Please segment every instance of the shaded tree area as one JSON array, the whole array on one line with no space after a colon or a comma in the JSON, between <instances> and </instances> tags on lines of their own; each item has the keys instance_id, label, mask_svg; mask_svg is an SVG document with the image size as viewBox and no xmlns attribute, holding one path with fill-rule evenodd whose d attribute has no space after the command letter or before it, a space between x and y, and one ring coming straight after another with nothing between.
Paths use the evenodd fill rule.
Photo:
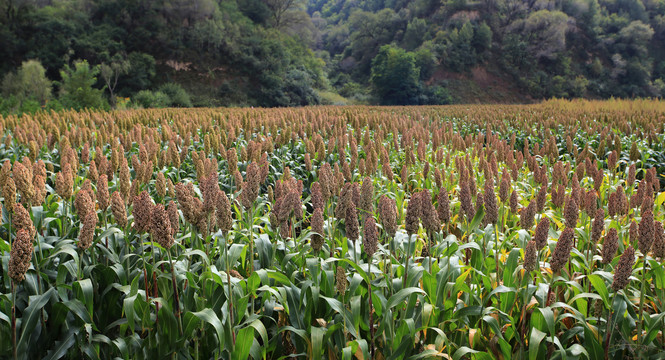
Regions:
<instances>
[{"instance_id":1,"label":"shaded tree area","mask_svg":"<svg viewBox=\"0 0 665 360\"><path fill-rule=\"evenodd\" d=\"M52 93L63 103L63 76L83 59L90 67L89 79L95 79L92 88L103 91L102 100L115 108L117 98L135 97L140 91L145 101L147 92L152 94L146 98L162 98L161 84L179 83L190 96L192 105L229 105L284 106L315 104L321 102L316 91L328 86L322 63L307 46L316 34L303 0L272 0L268 2L253 0L222 1L208 0L77 0L49 1L0 0L0 79L16 74L22 63L29 60L42 65L46 79L53 81ZM13 97L17 99L25 95L5 91L3 98ZM144 102L146 106L160 106L161 101L151 104Z\"/></svg>"},{"instance_id":2,"label":"shaded tree area","mask_svg":"<svg viewBox=\"0 0 665 360\"><path fill-rule=\"evenodd\" d=\"M151 106L297 106L324 103L342 103L439 104L452 102L447 79L470 78L477 70L489 71L530 100L555 97L662 97L665 93L665 0L238 0L0 0L0 77L4 84L0 113L66 107L84 108L88 104L72 104L72 98L65 98L63 76L85 60L91 70L85 73L92 89L101 90L102 107ZM403 97L382 91L381 75L391 74L395 78L409 79L408 92L396 85ZM406 67L388 67L385 59L408 59ZM42 79L47 93L26 84ZM473 100L456 97L456 101Z\"/></svg>"},{"instance_id":3,"label":"shaded tree area","mask_svg":"<svg viewBox=\"0 0 665 360\"><path fill-rule=\"evenodd\" d=\"M661 97L665 95L665 0L566 0L562 1L540 0L439 0L309 0L308 10L321 34L315 48L326 54L330 82L345 96L356 96L369 86L380 102L387 102L376 90L375 83L368 78L383 46L390 45L412 53L428 52L434 60L433 70L420 75L421 90L436 83L435 72L467 74L477 67L490 68L508 78L525 94L532 98L567 97ZM413 103L407 96L401 103Z\"/></svg>"}]
</instances>

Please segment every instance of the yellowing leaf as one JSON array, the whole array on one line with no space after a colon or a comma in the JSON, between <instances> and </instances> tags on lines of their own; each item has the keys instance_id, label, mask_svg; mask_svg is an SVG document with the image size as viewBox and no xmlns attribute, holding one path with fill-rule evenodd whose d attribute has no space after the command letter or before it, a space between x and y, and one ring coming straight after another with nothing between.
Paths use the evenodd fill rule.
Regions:
<instances>
[{"instance_id":1,"label":"yellowing leaf","mask_svg":"<svg viewBox=\"0 0 665 360\"><path fill-rule=\"evenodd\" d=\"M665 191L663 192L662 192L657 196L656 201L655 200L657 206L658 206L662 205L665 201Z\"/></svg>"}]
</instances>

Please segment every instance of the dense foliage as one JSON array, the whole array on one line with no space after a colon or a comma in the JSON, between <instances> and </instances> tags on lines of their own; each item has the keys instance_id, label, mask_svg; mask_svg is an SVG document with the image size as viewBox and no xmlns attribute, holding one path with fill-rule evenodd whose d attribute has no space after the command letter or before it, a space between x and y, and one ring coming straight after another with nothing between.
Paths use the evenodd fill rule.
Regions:
<instances>
[{"instance_id":1,"label":"dense foliage","mask_svg":"<svg viewBox=\"0 0 665 360\"><path fill-rule=\"evenodd\" d=\"M493 88L485 91L508 91L501 81L515 84L519 91L533 99L556 97L659 97L665 95L665 63L663 59L665 39L665 2L661 0L593 0L533 1L511 0L486 1L448 0L443 1L421 0L412 1L392 0L309 0L308 11L320 32L320 40L315 47L326 54L332 84L345 96L364 96L355 84L367 84L375 56L381 53L382 46L391 44L413 53L430 52L439 71L426 79L431 83L451 81L450 86L467 97L463 87L468 87L469 82L453 83L453 79L466 78L481 82L480 86ZM476 73L488 73L491 83L477 78ZM456 101L473 101L474 98L457 97Z\"/></svg>"},{"instance_id":2,"label":"dense foliage","mask_svg":"<svg viewBox=\"0 0 665 360\"><path fill-rule=\"evenodd\" d=\"M227 105L289 106L320 103L320 99L313 89L327 86L322 62L314 56L307 43L309 18L304 11L304 4L296 3L283 11L288 15L280 22L274 18L277 12L260 1L250 0L228 1L198 0L194 1L74 0L47 2L0 0L0 78L17 71L25 60L35 60L41 63L49 79L60 81L67 66L73 67L77 60L86 60L97 74L94 86L98 89L103 88L111 104L115 106L115 97L131 97L143 90L166 93L158 87L166 83L177 82L192 95L192 104L200 106ZM156 106L181 105L168 100L163 103L158 93L154 103L145 103L149 97L143 96L141 105ZM21 109L13 98L4 111ZM7 102L9 97L18 95L4 87L3 96ZM74 108L87 107L87 103L62 104ZM46 102L39 97L40 106Z\"/></svg>"},{"instance_id":3,"label":"dense foliage","mask_svg":"<svg viewBox=\"0 0 665 360\"><path fill-rule=\"evenodd\" d=\"M0 78L4 78L0 113L33 112L37 109L81 108L92 105L62 99L62 73L82 60L88 61L94 80L93 88L104 90L104 108L132 105L147 107L184 106L296 106L325 103L428 104L487 101L522 102L554 97L663 97L665 89L665 0L481 0L411 0L232 0L224 1L202 0L84 0L38 1L0 0ZM39 91L26 93L24 84L38 79L21 76L26 61L35 69L35 61L42 65L47 80L55 81L51 98ZM387 78L405 78L408 84L394 94L384 88L390 84L373 82L373 74L382 74ZM180 85L192 102L173 100L159 87L174 83ZM384 67L384 49L409 59L403 67Z\"/></svg>"},{"instance_id":4,"label":"dense foliage","mask_svg":"<svg viewBox=\"0 0 665 360\"><path fill-rule=\"evenodd\" d=\"M665 234L662 223L665 219L665 103L652 101L569 102L553 101L531 106L374 107L315 107L299 109L190 109L60 112L0 118L2 217L0 229L0 355L18 358L191 358L274 359L282 358L379 359L522 359L551 358L590 359L662 358L665 339Z\"/></svg>"}]
</instances>

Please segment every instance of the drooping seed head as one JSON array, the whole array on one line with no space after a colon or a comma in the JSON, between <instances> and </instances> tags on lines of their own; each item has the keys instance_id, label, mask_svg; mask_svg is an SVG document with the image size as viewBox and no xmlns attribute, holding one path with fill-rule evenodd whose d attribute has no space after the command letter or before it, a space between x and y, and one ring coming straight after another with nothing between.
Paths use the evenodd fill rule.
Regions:
<instances>
[{"instance_id":1,"label":"drooping seed head","mask_svg":"<svg viewBox=\"0 0 665 360\"><path fill-rule=\"evenodd\" d=\"M633 266L635 262L635 251L632 246L628 246L623 252L615 269L614 279L612 284L612 288L614 291L618 291L624 288L629 284Z\"/></svg>"},{"instance_id":2,"label":"drooping seed head","mask_svg":"<svg viewBox=\"0 0 665 360\"><path fill-rule=\"evenodd\" d=\"M11 167L12 167L11 163L9 159L8 159L3 162L2 168L1 166L0 171L0 187L4 188L6 181L10 178L11 174Z\"/></svg>"},{"instance_id":3,"label":"drooping seed head","mask_svg":"<svg viewBox=\"0 0 665 360\"><path fill-rule=\"evenodd\" d=\"M662 222L658 221L654 221L654 228L655 232L654 237L654 242L652 246L652 249L654 257L657 257L662 259L665 258L665 235Z\"/></svg>"},{"instance_id":4,"label":"drooping seed head","mask_svg":"<svg viewBox=\"0 0 665 360\"><path fill-rule=\"evenodd\" d=\"M593 243L597 243L600 239L603 231L605 223L604 218L604 209L600 208L596 210L594 221L592 225L592 234L591 239Z\"/></svg>"},{"instance_id":5,"label":"drooping seed head","mask_svg":"<svg viewBox=\"0 0 665 360\"><path fill-rule=\"evenodd\" d=\"M215 209L217 201L218 196L221 191L217 182L217 173L212 173L201 180L199 188L203 199L203 211L207 214L211 214Z\"/></svg>"},{"instance_id":6,"label":"drooping seed head","mask_svg":"<svg viewBox=\"0 0 665 360\"><path fill-rule=\"evenodd\" d=\"M591 190L586 193L585 202L585 209L586 213L590 216L592 216L596 213L597 207L597 197L596 192L595 190Z\"/></svg>"},{"instance_id":7,"label":"drooping seed head","mask_svg":"<svg viewBox=\"0 0 665 360\"><path fill-rule=\"evenodd\" d=\"M362 211L364 217L366 218L366 214L370 214L374 212L374 186L371 177L364 177L360 192L360 197L359 204L358 208Z\"/></svg>"},{"instance_id":8,"label":"drooping seed head","mask_svg":"<svg viewBox=\"0 0 665 360\"><path fill-rule=\"evenodd\" d=\"M407 232L410 236L418 232L419 225L419 221L421 209L421 193L414 193L408 203L405 220L405 227Z\"/></svg>"},{"instance_id":9,"label":"drooping seed head","mask_svg":"<svg viewBox=\"0 0 665 360\"><path fill-rule=\"evenodd\" d=\"M396 203L394 199L389 199L386 195L382 195L379 201L379 215L381 223L385 232L386 236L390 239L394 238L396 232L397 224L396 226L397 214Z\"/></svg>"},{"instance_id":10,"label":"drooping seed head","mask_svg":"<svg viewBox=\"0 0 665 360\"><path fill-rule=\"evenodd\" d=\"M45 185L46 185L46 178L40 174L36 174L33 178L33 186L35 192L32 201L32 205L40 205L44 202L47 192Z\"/></svg>"},{"instance_id":11,"label":"drooping seed head","mask_svg":"<svg viewBox=\"0 0 665 360\"><path fill-rule=\"evenodd\" d=\"M375 220L373 216L368 216L365 222L363 238L363 244L365 252L370 260L378 248L378 233Z\"/></svg>"},{"instance_id":12,"label":"drooping seed head","mask_svg":"<svg viewBox=\"0 0 665 360\"><path fill-rule=\"evenodd\" d=\"M342 267L338 265L336 269L336 288L338 293L342 295L344 295L346 290L347 284L347 279L345 271Z\"/></svg>"},{"instance_id":13,"label":"drooping seed head","mask_svg":"<svg viewBox=\"0 0 665 360\"><path fill-rule=\"evenodd\" d=\"M4 185L3 190L4 203L10 213L13 208L13 204L15 204L17 200L16 189L15 183L12 178L7 178Z\"/></svg>"},{"instance_id":14,"label":"drooping seed head","mask_svg":"<svg viewBox=\"0 0 665 360\"><path fill-rule=\"evenodd\" d=\"M242 191L241 196L240 194L242 204L245 209L250 209L258 196L260 188L260 182L261 176L259 166L253 162L248 165L246 172L246 179L243 184Z\"/></svg>"},{"instance_id":15,"label":"drooping seed head","mask_svg":"<svg viewBox=\"0 0 665 360\"><path fill-rule=\"evenodd\" d=\"M158 196L163 200L166 195L167 191L166 186L167 186L166 181L166 179L164 175L160 170L157 174L155 181L155 189Z\"/></svg>"},{"instance_id":16,"label":"drooping seed head","mask_svg":"<svg viewBox=\"0 0 665 360\"><path fill-rule=\"evenodd\" d=\"M323 208L315 208L311 218L311 228L314 233L311 239L311 245L313 250L317 253L321 250L324 242L323 233L324 235L324 229Z\"/></svg>"},{"instance_id":17,"label":"drooping seed head","mask_svg":"<svg viewBox=\"0 0 665 360\"><path fill-rule=\"evenodd\" d=\"M472 203L472 199L471 192L469 186L469 181L460 181L459 185L460 187L459 199L461 204L461 207L463 212L469 220L473 218L475 214L475 210Z\"/></svg>"},{"instance_id":18,"label":"drooping seed head","mask_svg":"<svg viewBox=\"0 0 665 360\"><path fill-rule=\"evenodd\" d=\"M133 205L134 224L133 226L135 231L142 233L146 232L150 230L152 209L153 207L152 201L148 193L144 189L139 195L134 198Z\"/></svg>"},{"instance_id":19,"label":"drooping seed head","mask_svg":"<svg viewBox=\"0 0 665 360\"><path fill-rule=\"evenodd\" d=\"M525 252L524 265L524 269L528 272L534 271L536 269L537 261L537 246L535 241L531 239L527 244Z\"/></svg>"},{"instance_id":20,"label":"drooping seed head","mask_svg":"<svg viewBox=\"0 0 665 360\"><path fill-rule=\"evenodd\" d=\"M638 248L642 254L646 255L650 250L654 240L655 231L654 226L654 219L653 212L649 209L643 213L638 227Z\"/></svg>"},{"instance_id":21,"label":"drooping seed head","mask_svg":"<svg viewBox=\"0 0 665 360\"><path fill-rule=\"evenodd\" d=\"M535 243L537 249L541 249L547 245L547 241L548 237L550 222L549 218L543 216L538 223L536 227L534 238Z\"/></svg>"},{"instance_id":22,"label":"drooping seed head","mask_svg":"<svg viewBox=\"0 0 665 360\"><path fill-rule=\"evenodd\" d=\"M533 226L536 209L536 202L532 199L529 204L526 208L523 208L520 214L520 224L522 228L526 230L530 230Z\"/></svg>"},{"instance_id":23,"label":"drooping seed head","mask_svg":"<svg viewBox=\"0 0 665 360\"><path fill-rule=\"evenodd\" d=\"M496 224L498 219L498 208L496 196L494 189L493 183L493 179L490 177L486 179L484 187L484 198L485 214L484 221L487 223Z\"/></svg>"},{"instance_id":24,"label":"drooping seed head","mask_svg":"<svg viewBox=\"0 0 665 360\"><path fill-rule=\"evenodd\" d=\"M510 201L509 200L510 209L513 214L517 214L519 202L519 200L516 189L515 191L514 189L511 194Z\"/></svg>"},{"instance_id":25,"label":"drooping seed head","mask_svg":"<svg viewBox=\"0 0 665 360\"><path fill-rule=\"evenodd\" d=\"M114 191L111 197L111 209L116 222L121 228L125 228L127 225L127 216L125 203L119 191Z\"/></svg>"},{"instance_id":26,"label":"drooping seed head","mask_svg":"<svg viewBox=\"0 0 665 360\"><path fill-rule=\"evenodd\" d=\"M110 202L108 190L107 174L103 174L99 176L97 183L97 192L96 196L101 211L104 213L108 207Z\"/></svg>"},{"instance_id":27,"label":"drooping seed head","mask_svg":"<svg viewBox=\"0 0 665 360\"><path fill-rule=\"evenodd\" d=\"M18 283L23 281L25 278L25 274L30 266L34 248L30 231L25 229L19 229L16 234L16 237L12 243L11 247L9 263L8 264L8 275L13 281Z\"/></svg>"},{"instance_id":28,"label":"drooping seed head","mask_svg":"<svg viewBox=\"0 0 665 360\"><path fill-rule=\"evenodd\" d=\"M34 187L32 183L32 167L27 168L21 163L17 161L13 165L13 178L15 182L17 189L21 196L21 202L27 205L31 204L32 200L34 196Z\"/></svg>"},{"instance_id":29,"label":"drooping seed head","mask_svg":"<svg viewBox=\"0 0 665 360\"><path fill-rule=\"evenodd\" d=\"M73 184L74 182L72 172L70 167L66 166L62 171L56 174L56 192L63 200L67 200L71 198L73 191Z\"/></svg>"},{"instance_id":30,"label":"drooping seed head","mask_svg":"<svg viewBox=\"0 0 665 360\"><path fill-rule=\"evenodd\" d=\"M173 233L171 227L169 216L166 210L162 204L155 204L152 209L150 223L150 230L155 241L163 247L163 248L168 250L174 243Z\"/></svg>"},{"instance_id":31,"label":"drooping seed head","mask_svg":"<svg viewBox=\"0 0 665 360\"><path fill-rule=\"evenodd\" d=\"M346 206L345 227L346 236L354 242L358 239L359 235L359 226L357 212L355 205L351 202Z\"/></svg>"},{"instance_id":32,"label":"drooping seed head","mask_svg":"<svg viewBox=\"0 0 665 360\"><path fill-rule=\"evenodd\" d=\"M555 273L561 270L568 261L573 244L574 238L574 230L568 227L563 230L555 247L550 265L551 269Z\"/></svg>"},{"instance_id":33,"label":"drooping seed head","mask_svg":"<svg viewBox=\"0 0 665 360\"><path fill-rule=\"evenodd\" d=\"M564 217L566 226L572 228L576 227L579 215L579 208L574 196L570 195L567 199L565 204L564 211Z\"/></svg>"},{"instance_id":34,"label":"drooping seed head","mask_svg":"<svg viewBox=\"0 0 665 360\"><path fill-rule=\"evenodd\" d=\"M610 228L605 236L603 244L602 255L602 263L606 264L610 263L613 259L619 247L617 230L614 228Z\"/></svg>"},{"instance_id":35,"label":"drooping seed head","mask_svg":"<svg viewBox=\"0 0 665 360\"><path fill-rule=\"evenodd\" d=\"M511 185L510 180L510 175L505 170L502 176L502 177L499 190L499 196L502 202L505 203L509 201L510 195L510 189Z\"/></svg>"},{"instance_id":36,"label":"drooping seed head","mask_svg":"<svg viewBox=\"0 0 665 360\"><path fill-rule=\"evenodd\" d=\"M443 223L450 223L450 202L449 195L445 187L441 187L437 199L437 212L439 220Z\"/></svg>"},{"instance_id":37,"label":"drooping seed head","mask_svg":"<svg viewBox=\"0 0 665 360\"><path fill-rule=\"evenodd\" d=\"M79 240L78 247L84 250L88 249L91 246L94 239L94 233L97 222L97 217L96 213L92 212L88 212L83 220L79 235Z\"/></svg>"},{"instance_id":38,"label":"drooping seed head","mask_svg":"<svg viewBox=\"0 0 665 360\"><path fill-rule=\"evenodd\" d=\"M436 209L432 203L430 193L427 189L422 191L421 200L421 213L420 215L423 226L429 233L433 233L437 232L441 230L441 226Z\"/></svg>"},{"instance_id":39,"label":"drooping seed head","mask_svg":"<svg viewBox=\"0 0 665 360\"><path fill-rule=\"evenodd\" d=\"M323 209L324 205L324 203L321 184L318 182L313 182L310 189L311 195L312 205L313 209L319 209L317 208Z\"/></svg>"}]
</instances>

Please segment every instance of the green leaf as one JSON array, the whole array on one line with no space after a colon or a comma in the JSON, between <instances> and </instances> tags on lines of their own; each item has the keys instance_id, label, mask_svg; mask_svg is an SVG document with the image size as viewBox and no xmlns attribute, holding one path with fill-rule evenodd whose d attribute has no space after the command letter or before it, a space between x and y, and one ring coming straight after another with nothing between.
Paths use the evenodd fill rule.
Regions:
<instances>
[{"instance_id":1,"label":"green leaf","mask_svg":"<svg viewBox=\"0 0 665 360\"><path fill-rule=\"evenodd\" d=\"M465 346L461 346L453 355L453 360L459 360L463 358L465 356L469 354L474 354L478 353L478 351Z\"/></svg>"},{"instance_id":2,"label":"green leaf","mask_svg":"<svg viewBox=\"0 0 665 360\"><path fill-rule=\"evenodd\" d=\"M592 274L587 277L591 283L596 291L601 297L606 308L610 308L609 292L605 284L605 282L598 274Z\"/></svg>"},{"instance_id":3,"label":"green leaf","mask_svg":"<svg viewBox=\"0 0 665 360\"><path fill-rule=\"evenodd\" d=\"M326 328L316 327L310 327L311 335L311 344L312 350L310 355L309 353L309 358L313 359L317 359L322 357L323 353L323 339L326 332Z\"/></svg>"},{"instance_id":4,"label":"green leaf","mask_svg":"<svg viewBox=\"0 0 665 360\"><path fill-rule=\"evenodd\" d=\"M545 333L535 328L532 328L531 334L529 342L529 360L533 360L540 359L539 354L540 345L542 341L546 336Z\"/></svg>"},{"instance_id":5,"label":"green leaf","mask_svg":"<svg viewBox=\"0 0 665 360\"><path fill-rule=\"evenodd\" d=\"M194 317L211 325L215 330L219 345L222 349L224 345L223 330L223 326L221 322L216 314L211 308L206 308L198 312L186 312L184 316L184 320L187 325L187 333L190 334L192 332L190 328L194 322L192 319Z\"/></svg>"},{"instance_id":6,"label":"green leaf","mask_svg":"<svg viewBox=\"0 0 665 360\"><path fill-rule=\"evenodd\" d=\"M54 360L59 359L66 355L67 351L74 345L75 341L75 332L71 331L63 341L56 342L56 346L48 351L47 356L46 354L45 360Z\"/></svg>"},{"instance_id":7,"label":"green leaf","mask_svg":"<svg viewBox=\"0 0 665 360\"><path fill-rule=\"evenodd\" d=\"M41 311L48 302L50 297L56 295L55 288L51 288L41 295L32 296L29 305L24 311L21 320L21 326L19 339L17 343L17 353L27 357L29 347L37 345L37 344L31 342L31 337L41 315Z\"/></svg>"},{"instance_id":8,"label":"green leaf","mask_svg":"<svg viewBox=\"0 0 665 360\"><path fill-rule=\"evenodd\" d=\"M231 356L231 360L246 360L248 359L251 346L254 340L254 327L246 327L239 330L236 338L236 342L234 350Z\"/></svg>"},{"instance_id":9,"label":"green leaf","mask_svg":"<svg viewBox=\"0 0 665 360\"><path fill-rule=\"evenodd\" d=\"M417 293L423 295L427 295L422 289L414 287L409 287L411 288L406 288L399 291L395 294L389 298L386 307L387 309L391 309L404 301L413 294Z\"/></svg>"},{"instance_id":10,"label":"green leaf","mask_svg":"<svg viewBox=\"0 0 665 360\"><path fill-rule=\"evenodd\" d=\"M75 281L72 286L77 298L85 305L91 317L93 316L93 312L94 300L93 301L94 292L92 282L90 279L84 279L79 281Z\"/></svg>"}]
</instances>

